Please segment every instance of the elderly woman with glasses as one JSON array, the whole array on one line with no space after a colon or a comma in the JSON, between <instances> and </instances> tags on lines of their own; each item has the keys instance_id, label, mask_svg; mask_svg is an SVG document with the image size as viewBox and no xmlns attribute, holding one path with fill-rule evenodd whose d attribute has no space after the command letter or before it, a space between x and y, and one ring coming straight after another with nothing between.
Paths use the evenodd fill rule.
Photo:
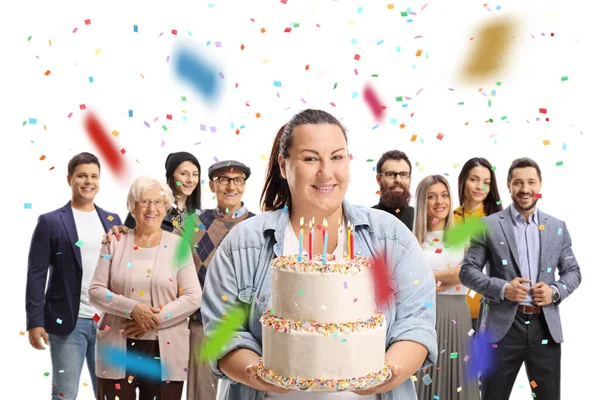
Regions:
<instances>
[{"instance_id":1,"label":"elderly woman with glasses","mask_svg":"<svg viewBox=\"0 0 600 400\"><path fill-rule=\"evenodd\" d=\"M127 198L128 208L136 222L135 228L128 231L121 240L115 240L103 245L94 277L89 290L90 302L104 313L98 325L96 367L98 379L98 399L118 397L123 400L136 399L136 387L141 398L157 398L180 399L187 374L189 350L189 331L186 318L200 306L201 290L193 263L189 244L181 243L181 237L160 229L167 209L174 204L173 191L166 185L143 175L133 183ZM160 358L160 374L150 374L146 368L139 368L138 364L150 365Z\"/></svg>"}]
</instances>

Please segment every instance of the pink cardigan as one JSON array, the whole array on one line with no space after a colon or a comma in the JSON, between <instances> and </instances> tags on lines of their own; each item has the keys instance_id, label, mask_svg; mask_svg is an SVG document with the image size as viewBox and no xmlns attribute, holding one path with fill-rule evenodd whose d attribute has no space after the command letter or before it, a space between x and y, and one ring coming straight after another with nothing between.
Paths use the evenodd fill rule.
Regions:
<instances>
[{"instance_id":1,"label":"pink cardigan","mask_svg":"<svg viewBox=\"0 0 600 400\"><path fill-rule=\"evenodd\" d=\"M185 260L178 265L173 264L176 249L181 238L174 234L163 231L156 261L151 277L151 295L153 307L163 307L158 316L161 321L157 329L162 369L162 380L186 381L189 353L189 331L187 321L188 316L200 307L201 289L193 263L191 250ZM110 379L124 379L126 374L124 366L109 365L103 357L101 347L108 345L125 351L127 338L124 332L120 332L124 320L131 319L130 313L138 301L129 298L132 290L131 282L134 241L133 229L123 236L120 241L114 240L102 247L99 260L89 290L91 304L104 312L98 326L96 353L96 375L101 378Z\"/></svg>"}]
</instances>

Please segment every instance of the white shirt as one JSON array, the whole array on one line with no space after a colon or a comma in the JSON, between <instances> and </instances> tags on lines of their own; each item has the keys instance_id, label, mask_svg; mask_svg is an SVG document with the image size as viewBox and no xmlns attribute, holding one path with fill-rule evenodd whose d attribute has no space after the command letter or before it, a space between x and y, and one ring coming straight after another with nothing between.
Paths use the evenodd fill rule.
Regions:
<instances>
[{"instance_id":1,"label":"white shirt","mask_svg":"<svg viewBox=\"0 0 600 400\"><path fill-rule=\"evenodd\" d=\"M438 231L432 231L428 232L425 240L421 245L424 252L425 259L433 271L443 271L462 263L464 252L463 248L457 249L449 248L445 248L445 244L443 238L445 231L440 230ZM468 288L460 284L436 294L453 295L466 295L468 291ZM455 289L459 286L459 290Z\"/></svg>"},{"instance_id":2,"label":"white shirt","mask_svg":"<svg viewBox=\"0 0 600 400\"><path fill-rule=\"evenodd\" d=\"M292 400L300 400L304 399L317 400L352 400L356 399L367 400L374 400L378 399L378 395L360 396L351 392L335 392L331 393L325 392L315 392L293 391L286 394L280 394L269 392L265 392L265 399L273 400L277 399ZM298 254L299 248L299 239L296 235L290 222L287 228L284 236L283 255L289 255ZM338 245L334 251L336 259L343 259L344 251L347 245L347 234L342 233L338 237ZM313 253L321 254L323 249L313 249ZM315 235L322 233L315 228ZM304 234L308 235L308 229L305 229ZM347 222L341 226L347 226ZM339 238L341 235L341 243ZM343 233L346 230L342 229Z\"/></svg>"},{"instance_id":3,"label":"white shirt","mask_svg":"<svg viewBox=\"0 0 600 400\"><path fill-rule=\"evenodd\" d=\"M105 231L99 216L96 210L85 212L72 208L76 228L79 241L84 243L80 246L82 266L82 276L80 306L78 317L91 319L96 313L100 314L100 312L92 306L89 299L88 290L96 268L99 259L102 239Z\"/></svg>"}]
</instances>

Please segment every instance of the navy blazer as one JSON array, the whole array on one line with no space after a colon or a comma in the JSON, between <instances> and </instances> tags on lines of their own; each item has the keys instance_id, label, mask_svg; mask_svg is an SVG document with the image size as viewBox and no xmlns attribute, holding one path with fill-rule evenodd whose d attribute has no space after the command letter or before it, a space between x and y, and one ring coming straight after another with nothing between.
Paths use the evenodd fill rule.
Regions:
<instances>
[{"instance_id":1,"label":"navy blazer","mask_svg":"<svg viewBox=\"0 0 600 400\"><path fill-rule=\"evenodd\" d=\"M29 252L26 291L26 302L27 330L37 327L44 327L47 333L62 335L68 335L74 330L78 316L81 296L82 264L80 248L74 244L79 240L70 200L64 207L39 216L37 225L33 233ZM113 225L121 225L121 220L117 214L105 211L96 205L95 207L104 228L107 232ZM46 290L48 269L50 269L50 281Z\"/></svg>"}]
</instances>

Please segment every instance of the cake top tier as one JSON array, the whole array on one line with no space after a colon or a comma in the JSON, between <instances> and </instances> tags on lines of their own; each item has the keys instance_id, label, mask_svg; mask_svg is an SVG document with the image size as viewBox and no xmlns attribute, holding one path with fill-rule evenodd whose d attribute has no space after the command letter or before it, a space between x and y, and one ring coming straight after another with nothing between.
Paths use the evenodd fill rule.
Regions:
<instances>
[{"instance_id":1,"label":"cake top tier","mask_svg":"<svg viewBox=\"0 0 600 400\"><path fill-rule=\"evenodd\" d=\"M356 274L363 271L369 270L371 267L370 259L365 257L358 256L353 259L337 261L332 255L327 254L327 263L322 263L323 255L314 255L313 260L309 260L306 255L299 261L297 255L282 256L275 259L270 263L272 268L288 270L298 272L314 272L329 273Z\"/></svg>"}]
</instances>

